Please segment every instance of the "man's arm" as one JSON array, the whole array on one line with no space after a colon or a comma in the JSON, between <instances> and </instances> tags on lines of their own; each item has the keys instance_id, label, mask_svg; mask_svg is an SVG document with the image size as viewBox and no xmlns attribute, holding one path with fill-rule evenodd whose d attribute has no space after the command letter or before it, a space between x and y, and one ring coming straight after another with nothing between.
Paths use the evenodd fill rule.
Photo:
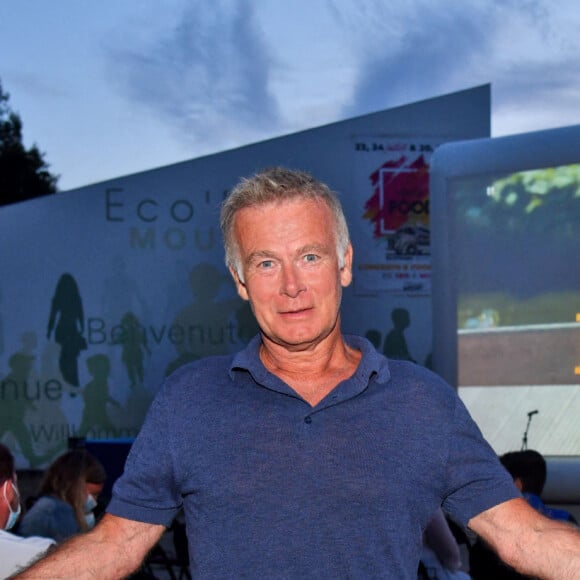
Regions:
<instances>
[{"instance_id":1,"label":"man's arm","mask_svg":"<svg viewBox=\"0 0 580 580\"><path fill-rule=\"evenodd\" d=\"M18 579L65 579L86 580L98 578L100 580L114 580L125 577L137 569L149 551L157 542L165 530L164 526L144 523L130 520L109 514L105 514L97 526L90 532L78 535L64 543L35 564L14 577Z\"/></svg>"},{"instance_id":2,"label":"man's arm","mask_svg":"<svg viewBox=\"0 0 580 580\"><path fill-rule=\"evenodd\" d=\"M548 519L532 508L524 499L519 498L504 502L472 518L469 523L469 528L479 535L497 552L501 559L521 573L547 580L580 580L580 530L568 524Z\"/></svg>"}]
</instances>

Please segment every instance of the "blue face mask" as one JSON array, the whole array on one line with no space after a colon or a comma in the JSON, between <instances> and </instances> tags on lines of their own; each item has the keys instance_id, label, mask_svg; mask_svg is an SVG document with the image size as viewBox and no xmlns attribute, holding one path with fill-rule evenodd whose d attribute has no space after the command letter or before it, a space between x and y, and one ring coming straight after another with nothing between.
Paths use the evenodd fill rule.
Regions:
<instances>
[{"instance_id":1,"label":"blue face mask","mask_svg":"<svg viewBox=\"0 0 580 580\"><path fill-rule=\"evenodd\" d=\"M87 525L89 529L93 528L96 522L94 513L92 512L97 505L97 501L92 494L88 494L84 507L85 519Z\"/></svg>"},{"instance_id":2,"label":"blue face mask","mask_svg":"<svg viewBox=\"0 0 580 580\"><path fill-rule=\"evenodd\" d=\"M85 501L84 510L85 513L89 513L97 507L97 501L92 494L88 494L88 495Z\"/></svg>"},{"instance_id":3,"label":"blue face mask","mask_svg":"<svg viewBox=\"0 0 580 580\"><path fill-rule=\"evenodd\" d=\"M10 530L16 523L20 515L21 511L21 507L20 503L18 490L15 483L10 480L5 480L3 488L3 495L6 502L8 506L9 512L9 516L4 526L4 530ZM7 497L6 490L7 484L10 482L14 493L18 501L18 506L16 510L13 510L10 502Z\"/></svg>"}]
</instances>

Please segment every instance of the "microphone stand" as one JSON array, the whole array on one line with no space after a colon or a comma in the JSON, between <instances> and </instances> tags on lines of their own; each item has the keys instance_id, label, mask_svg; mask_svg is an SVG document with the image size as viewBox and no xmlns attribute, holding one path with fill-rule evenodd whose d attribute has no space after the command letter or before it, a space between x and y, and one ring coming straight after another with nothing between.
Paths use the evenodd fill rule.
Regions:
<instances>
[{"instance_id":1,"label":"microphone stand","mask_svg":"<svg viewBox=\"0 0 580 580\"><path fill-rule=\"evenodd\" d=\"M535 410L527 413L528 419L525 431L524 432L522 441L522 445L521 449L522 451L527 450L528 446L528 434L531 422L533 416L539 412Z\"/></svg>"}]
</instances>

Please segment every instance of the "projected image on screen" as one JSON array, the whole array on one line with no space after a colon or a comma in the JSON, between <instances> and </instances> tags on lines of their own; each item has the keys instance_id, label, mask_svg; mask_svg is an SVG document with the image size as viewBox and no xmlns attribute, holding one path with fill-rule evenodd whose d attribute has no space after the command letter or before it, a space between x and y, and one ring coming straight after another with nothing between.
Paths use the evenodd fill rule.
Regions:
<instances>
[{"instance_id":1,"label":"projected image on screen","mask_svg":"<svg viewBox=\"0 0 580 580\"><path fill-rule=\"evenodd\" d=\"M529 429L535 446L547 454L580 454L580 431L577 424L580 413L580 163L501 175L487 175L453 180L451 186L455 207L455 263L457 271L458 359L458 387L461 396L496 450L502 452L519 447L527 416L531 413L535 424Z\"/></svg>"}]
</instances>

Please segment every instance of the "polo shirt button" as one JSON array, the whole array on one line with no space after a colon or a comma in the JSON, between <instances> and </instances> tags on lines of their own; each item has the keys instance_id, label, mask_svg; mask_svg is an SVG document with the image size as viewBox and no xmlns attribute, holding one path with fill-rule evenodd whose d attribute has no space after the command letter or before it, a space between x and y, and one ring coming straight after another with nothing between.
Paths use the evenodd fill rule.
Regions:
<instances>
[{"instance_id":1,"label":"polo shirt button","mask_svg":"<svg viewBox=\"0 0 580 580\"><path fill-rule=\"evenodd\" d=\"M304 421L306 424L310 424L312 423L312 419L311 416L306 416L304 420Z\"/></svg>"}]
</instances>

